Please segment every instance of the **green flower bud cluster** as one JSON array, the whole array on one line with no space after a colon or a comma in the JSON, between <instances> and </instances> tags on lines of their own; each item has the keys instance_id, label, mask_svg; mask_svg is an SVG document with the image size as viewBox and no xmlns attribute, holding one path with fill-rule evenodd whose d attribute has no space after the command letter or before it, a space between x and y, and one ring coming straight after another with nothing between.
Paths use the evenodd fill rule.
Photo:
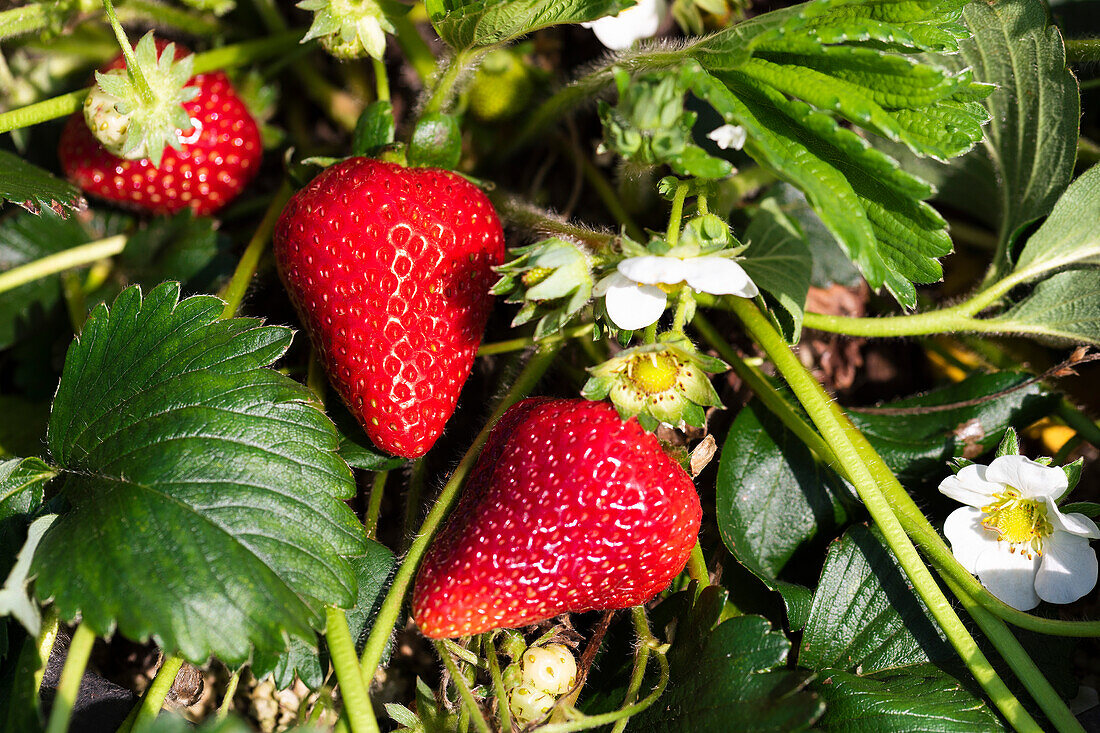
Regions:
<instances>
[{"instance_id":1,"label":"green flower bud cluster","mask_svg":"<svg viewBox=\"0 0 1100 733\"><path fill-rule=\"evenodd\" d=\"M623 419L637 416L646 429L655 429L660 422L678 427L689 426L702 427L705 422L705 407L721 406L721 402L707 374L725 371L730 367L719 359L699 353L688 340L677 334L663 334L657 342L624 350L611 359L589 370L592 375L582 390L583 397L594 400L609 398Z\"/></svg>"},{"instance_id":2,"label":"green flower bud cluster","mask_svg":"<svg viewBox=\"0 0 1100 733\"><path fill-rule=\"evenodd\" d=\"M467 102L474 117L483 122L499 122L513 117L523 110L531 100L535 87L532 73L523 60L522 54L511 48L500 48L488 52L475 74L468 92Z\"/></svg>"},{"instance_id":3,"label":"green flower bud cluster","mask_svg":"<svg viewBox=\"0 0 1100 733\"><path fill-rule=\"evenodd\" d=\"M390 18L407 12L409 7L392 0L304 0L295 7L314 12L314 19L302 42L318 38L322 46L332 55L341 60L352 60L369 56L381 60L385 50L385 33L396 33Z\"/></svg>"},{"instance_id":4,"label":"green flower bud cluster","mask_svg":"<svg viewBox=\"0 0 1100 733\"><path fill-rule=\"evenodd\" d=\"M634 77L621 68L616 68L613 73L620 100L614 107L603 101L599 103L599 114L604 130L605 141L601 147L640 165L668 165L679 175L709 179L726 177L733 170L730 162L711 156L692 142L696 113L684 110L684 99L691 71L686 69L679 74L644 74Z\"/></svg>"},{"instance_id":5,"label":"green flower bud cluster","mask_svg":"<svg viewBox=\"0 0 1100 733\"><path fill-rule=\"evenodd\" d=\"M558 698L570 692L576 683L577 675L576 661L570 649L563 645L554 643L543 646L529 646L516 661L504 671L504 682L508 695L508 704L513 717L522 727L549 717Z\"/></svg>"},{"instance_id":6,"label":"green flower bud cluster","mask_svg":"<svg viewBox=\"0 0 1100 733\"><path fill-rule=\"evenodd\" d=\"M592 270L594 257L581 244L555 237L510 251L515 258L496 269L502 276L491 291L495 295L503 295L508 303L523 303L512 323L513 327L538 319L534 338L541 339L563 328L591 300L594 281Z\"/></svg>"}]
</instances>

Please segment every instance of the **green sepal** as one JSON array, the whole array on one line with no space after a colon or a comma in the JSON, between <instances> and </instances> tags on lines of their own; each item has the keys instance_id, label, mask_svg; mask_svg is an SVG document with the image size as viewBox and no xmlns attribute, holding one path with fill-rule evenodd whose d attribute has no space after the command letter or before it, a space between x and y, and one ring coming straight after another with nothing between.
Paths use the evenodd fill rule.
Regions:
<instances>
[{"instance_id":1,"label":"green sepal","mask_svg":"<svg viewBox=\"0 0 1100 733\"><path fill-rule=\"evenodd\" d=\"M513 328L538 318L534 337L541 339L561 329L589 303L594 285L593 269L593 256L580 244L559 238L551 238L530 245L509 250L513 259L495 269L502 276L491 290L492 295L505 296L505 302L523 304L512 322Z\"/></svg>"},{"instance_id":2,"label":"green sepal","mask_svg":"<svg viewBox=\"0 0 1100 733\"><path fill-rule=\"evenodd\" d=\"M425 115L417 122L407 153L410 165L442 168L446 170L452 170L457 166L462 154L461 130L457 121L453 116L442 113L434 112Z\"/></svg>"},{"instance_id":3,"label":"green sepal","mask_svg":"<svg viewBox=\"0 0 1100 733\"><path fill-rule=\"evenodd\" d=\"M958 474L965 467L976 464L974 461L963 457L956 457L951 460L948 465L954 474Z\"/></svg>"},{"instance_id":4,"label":"green sepal","mask_svg":"<svg viewBox=\"0 0 1100 733\"><path fill-rule=\"evenodd\" d=\"M392 104L385 100L378 100L368 105L361 114L357 122L352 141L352 156L372 156L381 149L393 143L395 139L395 123Z\"/></svg>"},{"instance_id":5,"label":"green sepal","mask_svg":"<svg viewBox=\"0 0 1100 733\"><path fill-rule=\"evenodd\" d=\"M1014 428L1009 427L1006 431L1005 435L996 450L995 456L997 458L1008 455L1020 455L1020 449L1018 436Z\"/></svg>"},{"instance_id":6,"label":"green sepal","mask_svg":"<svg viewBox=\"0 0 1100 733\"><path fill-rule=\"evenodd\" d=\"M741 246L731 232L728 224L721 218L713 214L707 214L691 218L684 225L677 246L669 250L668 254L679 257L691 257L712 254L726 249L732 245L739 247Z\"/></svg>"},{"instance_id":7,"label":"green sepal","mask_svg":"<svg viewBox=\"0 0 1100 733\"><path fill-rule=\"evenodd\" d=\"M1058 507L1064 514L1077 513L1081 514L1093 519L1100 517L1100 504L1092 502L1075 502Z\"/></svg>"},{"instance_id":8,"label":"green sepal","mask_svg":"<svg viewBox=\"0 0 1100 733\"><path fill-rule=\"evenodd\" d=\"M1083 458L1078 458L1077 460L1065 465L1061 466L1067 478L1068 486L1063 498L1069 495L1076 487L1081 477L1083 469Z\"/></svg>"},{"instance_id":9,"label":"green sepal","mask_svg":"<svg viewBox=\"0 0 1100 733\"><path fill-rule=\"evenodd\" d=\"M302 39L302 44L317 38L328 52L340 60L352 60L369 56L381 60L384 54L386 42L385 34L397 32L390 18L402 15L408 11L408 7L392 0L304 0L295 7L315 13L313 23Z\"/></svg>"}]
</instances>

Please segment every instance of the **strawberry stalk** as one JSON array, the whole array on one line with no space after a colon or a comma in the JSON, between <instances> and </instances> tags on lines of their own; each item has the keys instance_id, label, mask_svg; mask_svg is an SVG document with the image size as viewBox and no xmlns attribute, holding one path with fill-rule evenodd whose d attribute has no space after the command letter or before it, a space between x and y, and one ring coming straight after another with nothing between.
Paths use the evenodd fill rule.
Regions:
<instances>
[{"instance_id":1,"label":"strawberry stalk","mask_svg":"<svg viewBox=\"0 0 1100 733\"><path fill-rule=\"evenodd\" d=\"M553 345L532 355L467 451L454 471L425 519L398 570L382 604L361 655L361 665L364 683L370 685L390 637L391 631L397 623L402 604L431 541L456 499L495 423L506 410L527 395L535 386L553 361L561 347Z\"/></svg>"},{"instance_id":2,"label":"strawberry stalk","mask_svg":"<svg viewBox=\"0 0 1100 733\"><path fill-rule=\"evenodd\" d=\"M482 634L482 652L486 660L492 682L493 692L497 700L497 711L499 722L499 730L504 731L512 731L512 720L507 692L505 687L495 644L494 633Z\"/></svg>"},{"instance_id":3,"label":"strawberry stalk","mask_svg":"<svg viewBox=\"0 0 1100 733\"><path fill-rule=\"evenodd\" d=\"M178 655L165 656L152 682L144 695L140 704L135 706L127 718L116 733L128 733L132 730L140 730L150 725L159 713L184 661L182 657Z\"/></svg>"},{"instance_id":4,"label":"strawberry stalk","mask_svg":"<svg viewBox=\"0 0 1100 733\"><path fill-rule=\"evenodd\" d=\"M133 83L144 103L151 106L156 103L156 96L150 87L135 57L133 49L116 15L112 0L102 0L106 14L126 62L126 68L127 74Z\"/></svg>"},{"instance_id":5,"label":"strawberry stalk","mask_svg":"<svg viewBox=\"0 0 1100 733\"><path fill-rule=\"evenodd\" d=\"M73 634L57 688L46 733L65 733L68 729L72 711L96 636L95 632L85 623L80 623Z\"/></svg>"},{"instance_id":6,"label":"strawberry stalk","mask_svg":"<svg viewBox=\"0 0 1100 733\"><path fill-rule=\"evenodd\" d=\"M453 658L443 640L435 640L434 645L437 653L442 660L448 671L455 686L458 690L463 702L463 712L468 713L479 733L492 733L491 729L483 714L480 706L474 696L465 675ZM506 698L500 703L506 706L507 702Z\"/></svg>"},{"instance_id":7,"label":"strawberry stalk","mask_svg":"<svg viewBox=\"0 0 1100 733\"><path fill-rule=\"evenodd\" d=\"M855 444L852 433L857 432L817 381L805 368L755 304L743 299L735 299L729 304L750 335L765 352L784 378L831 450L837 461L852 483L872 518L882 531L884 539L899 562L910 581L963 661L1001 713L1018 731L1037 731L1041 729L1003 682L951 606L917 552L870 468L867 459L868 452Z\"/></svg>"},{"instance_id":8,"label":"strawberry stalk","mask_svg":"<svg viewBox=\"0 0 1100 733\"><path fill-rule=\"evenodd\" d=\"M230 281L220 294L226 304L221 318L231 318L237 313L257 268L261 258L271 241L274 228L283 209L293 192L288 182L284 181L273 197L261 221L241 256Z\"/></svg>"},{"instance_id":9,"label":"strawberry stalk","mask_svg":"<svg viewBox=\"0 0 1100 733\"><path fill-rule=\"evenodd\" d=\"M379 471L375 472L369 494L367 514L364 520L364 527L367 537L374 538L376 532L386 480L388 476L388 471Z\"/></svg>"},{"instance_id":10,"label":"strawberry stalk","mask_svg":"<svg viewBox=\"0 0 1100 733\"><path fill-rule=\"evenodd\" d=\"M377 733L379 729L362 676L345 612L341 609L329 606L325 608L326 618L325 638L339 685L339 689L352 733Z\"/></svg>"},{"instance_id":11,"label":"strawberry stalk","mask_svg":"<svg viewBox=\"0 0 1100 733\"><path fill-rule=\"evenodd\" d=\"M233 706L234 699L241 675L241 668L232 671L224 692L223 699L216 712L215 716L215 720L220 722L225 720Z\"/></svg>"},{"instance_id":12,"label":"strawberry stalk","mask_svg":"<svg viewBox=\"0 0 1100 733\"><path fill-rule=\"evenodd\" d=\"M45 277L88 265L121 253L125 247L127 240L126 235L116 235L67 249L0 273L0 294Z\"/></svg>"}]
</instances>

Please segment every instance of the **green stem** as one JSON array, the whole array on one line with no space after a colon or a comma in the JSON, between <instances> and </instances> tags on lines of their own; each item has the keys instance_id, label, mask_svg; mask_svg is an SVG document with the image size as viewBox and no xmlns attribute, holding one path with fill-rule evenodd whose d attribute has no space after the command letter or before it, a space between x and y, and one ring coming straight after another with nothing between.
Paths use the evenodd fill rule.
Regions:
<instances>
[{"instance_id":1,"label":"green stem","mask_svg":"<svg viewBox=\"0 0 1100 733\"><path fill-rule=\"evenodd\" d=\"M396 38L405 58L411 65L422 82L427 84L435 71L437 63L436 57L430 48L420 35L412 21L405 14L391 19L396 31Z\"/></svg>"},{"instance_id":2,"label":"green stem","mask_svg":"<svg viewBox=\"0 0 1100 733\"><path fill-rule=\"evenodd\" d=\"M236 315L259 264L261 258L271 240L272 234L281 213L292 193L289 183L284 181L272 199L259 225L250 240L236 267L232 278L222 291L221 296L226 302L221 318L230 318Z\"/></svg>"},{"instance_id":3,"label":"green stem","mask_svg":"<svg viewBox=\"0 0 1100 733\"><path fill-rule=\"evenodd\" d=\"M700 583L700 587L704 587L710 584L710 577L700 542L697 540L689 557L687 568L690 577Z\"/></svg>"},{"instance_id":4,"label":"green stem","mask_svg":"<svg viewBox=\"0 0 1100 733\"><path fill-rule=\"evenodd\" d=\"M366 682L363 677L357 659L354 641L351 636L345 612L329 605L326 609L326 624L325 637L352 733L378 733L379 729L367 691Z\"/></svg>"},{"instance_id":5,"label":"green stem","mask_svg":"<svg viewBox=\"0 0 1100 733\"><path fill-rule=\"evenodd\" d=\"M68 249L11 269L0 274L0 294L50 275L60 273L73 268L84 266L121 253L125 246L127 239L126 235L117 235Z\"/></svg>"},{"instance_id":6,"label":"green stem","mask_svg":"<svg viewBox=\"0 0 1100 733\"><path fill-rule=\"evenodd\" d=\"M487 48L479 48L462 50L455 52L448 61L442 74L438 79L423 110L422 115L433 113L440 113L446 111L453 95L456 84L464 71L482 55L490 49Z\"/></svg>"},{"instance_id":7,"label":"green stem","mask_svg":"<svg viewBox=\"0 0 1100 733\"><path fill-rule=\"evenodd\" d=\"M46 733L66 733L84 673L96 636L87 624L80 623L73 634L66 659L61 673Z\"/></svg>"},{"instance_id":8,"label":"green stem","mask_svg":"<svg viewBox=\"0 0 1100 733\"><path fill-rule=\"evenodd\" d=\"M530 229L540 234L562 235L583 242L598 253L610 251L615 241L615 236L570 223L551 215L512 195L492 195L492 202L500 217L510 224Z\"/></svg>"},{"instance_id":9,"label":"green stem","mask_svg":"<svg viewBox=\"0 0 1100 733\"><path fill-rule=\"evenodd\" d=\"M533 354L459 463L421 526L418 534L398 570L382 604L367 640L361 659L361 665L365 680L372 680L393 630L398 619L403 600L429 544L455 500L493 426L502 414L531 390L549 367L561 346L556 345Z\"/></svg>"},{"instance_id":10,"label":"green stem","mask_svg":"<svg viewBox=\"0 0 1100 733\"><path fill-rule=\"evenodd\" d=\"M1066 58L1067 64L1075 64L1100 61L1100 38L1086 38L1084 39L1065 39Z\"/></svg>"},{"instance_id":11,"label":"green stem","mask_svg":"<svg viewBox=\"0 0 1100 733\"><path fill-rule=\"evenodd\" d=\"M959 599L963 606L1006 661L1018 678L1028 690L1046 716L1060 733L1085 733L1083 728L1065 703L1036 666L1031 657L1012 634L1003 621L984 608L948 577L944 579L948 587Z\"/></svg>"},{"instance_id":12,"label":"green stem","mask_svg":"<svg viewBox=\"0 0 1100 733\"><path fill-rule=\"evenodd\" d=\"M219 721L225 720L232 709L236 692L239 682L241 674L241 669L237 669L232 672L227 684L222 701L216 713L215 719Z\"/></svg>"},{"instance_id":13,"label":"green stem","mask_svg":"<svg viewBox=\"0 0 1100 733\"><path fill-rule=\"evenodd\" d=\"M426 461L421 457L413 461L408 483L408 488L406 493L405 512L402 536L402 544L408 542L412 536L414 524L420 512L420 503L426 476Z\"/></svg>"},{"instance_id":14,"label":"green stem","mask_svg":"<svg viewBox=\"0 0 1100 733\"><path fill-rule=\"evenodd\" d=\"M475 726L480 733L492 733L491 729L483 714L480 706L474 696L464 675L442 641L436 640L434 645L438 654L444 663L464 703L464 709L468 711Z\"/></svg>"},{"instance_id":15,"label":"green stem","mask_svg":"<svg viewBox=\"0 0 1100 733\"><path fill-rule=\"evenodd\" d=\"M482 345L477 352L478 357L500 354L527 349L536 343L546 344L562 342L590 334L594 327L594 323L587 323L565 329L538 341L528 336Z\"/></svg>"},{"instance_id":16,"label":"green stem","mask_svg":"<svg viewBox=\"0 0 1100 733\"><path fill-rule=\"evenodd\" d=\"M688 311L694 300L694 294L690 287L685 285L679 290L672 329L675 332L683 334L686 323Z\"/></svg>"},{"instance_id":17,"label":"green stem","mask_svg":"<svg viewBox=\"0 0 1100 733\"><path fill-rule=\"evenodd\" d=\"M153 722L158 715L184 661L179 654L165 657L150 686L146 691L136 717L133 719L132 730L139 731Z\"/></svg>"},{"instance_id":18,"label":"green stem","mask_svg":"<svg viewBox=\"0 0 1100 733\"><path fill-rule=\"evenodd\" d=\"M508 695L505 688L495 644L491 634L484 634L482 646L483 653L486 659L492 682L494 694L497 700L497 709L500 731L512 731L512 721Z\"/></svg>"},{"instance_id":19,"label":"green stem","mask_svg":"<svg viewBox=\"0 0 1100 733\"><path fill-rule=\"evenodd\" d=\"M672 202L671 210L666 235L666 241L671 249L677 246L681 228L684 204L689 188L686 182L682 182L677 185Z\"/></svg>"},{"instance_id":20,"label":"green stem","mask_svg":"<svg viewBox=\"0 0 1100 733\"><path fill-rule=\"evenodd\" d=\"M756 306L744 299L734 299L730 305L754 340L763 348L784 378L844 468L869 513L882 532L884 539L901 565L910 581L963 661L1004 717L1019 731L1037 731L1041 730L996 673L941 591L917 552L844 426L833 411L833 402L815 378L810 374Z\"/></svg>"},{"instance_id":21,"label":"green stem","mask_svg":"<svg viewBox=\"0 0 1100 733\"><path fill-rule=\"evenodd\" d=\"M36 643L39 662L35 672L34 683L34 691L40 691L43 677L56 640L59 628L59 619L55 608L51 606L43 615L42 624Z\"/></svg>"},{"instance_id":22,"label":"green stem","mask_svg":"<svg viewBox=\"0 0 1100 733\"><path fill-rule=\"evenodd\" d=\"M1064 421L1066 425L1072 428L1086 441L1096 447L1100 447L1100 427L1090 418L1084 414L1067 400L1063 398L1057 409L1057 415Z\"/></svg>"},{"instance_id":23,"label":"green stem","mask_svg":"<svg viewBox=\"0 0 1100 733\"><path fill-rule=\"evenodd\" d=\"M196 36L209 36L221 32L221 24L194 13L153 0L125 0L117 7L116 11L121 22L136 21L152 21L159 27L169 27Z\"/></svg>"},{"instance_id":24,"label":"green stem","mask_svg":"<svg viewBox=\"0 0 1100 733\"><path fill-rule=\"evenodd\" d=\"M364 528L368 538L374 538L377 531L377 527L386 480L388 476L388 471L377 471L374 475L369 495L367 513L364 522Z\"/></svg>"},{"instance_id":25,"label":"green stem","mask_svg":"<svg viewBox=\"0 0 1100 733\"><path fill-rule=\"evenodd\" d=\"M116 15L112 0L102 0L107 17L118 42L123 55L126 61L126 71L136 88L143 103L151 106L156 103L157 99L136 60L133 49Z\"/></svg>"},{"instance_id":26,"label":"green stem","mask_svg":"<svg viewBox=\"0 0 1100 733\"><path fill-rule=\"evenodd\" d=\"M626 706L633 704L641 687L650 652L650 645L642 642L638 647L630 680L624 700ZM648 626L643 605L631 607L632 618L640 638L644 638L641 629L648 631ZM623 733L629 721L629 717L624 717L616 722L611 733Z\"/></svg>"},{"instance_id":27,"label":"green stem","mask_svg":"<svg viewBox=\"0 0 1100 733\"><path fill-rule=\"evenodd\" d=\"M39 31L46 27L49 19L49 15L47 5L43 3L32 3L13 8L0 12L0 40L11 39L22 35Z\"/></svg>"},{"instance_id":28,"label":"green stem","mask_svg":"<svg viewBox=\"0 0 1100 733\"><path fill-rule=\"evenodd\" d=\"M390 86L384 62L378 59L372 58L372 67L374 75L377 101L390 101Z\"/></svg>"},{"instance_id":29,"label":"green stem","mask_svg":"<svg viewBox=\"0 0 1100 733\"><path fill-rule=\"evenodd\" d=\"M655 322L646 327L643 333L643 343L648 344L652 344L656 342L656 339L658 322Z\"/></svg>"},{"instance_id":30,"label":"green stem","mask_svg":"<svg viewBox=\"0 0 1100 733\"><path fill-rule=\"evenodd\" d=\"M296 47L304 33L298 30L275 34L255 41L250 41L223 47L194 55L193 72L197 74L212 70L237 67L283 54ZM0 134L69 115L81 109L81 105L90 90L89 87L0 114Z\"/></svg>"}]
</instances>

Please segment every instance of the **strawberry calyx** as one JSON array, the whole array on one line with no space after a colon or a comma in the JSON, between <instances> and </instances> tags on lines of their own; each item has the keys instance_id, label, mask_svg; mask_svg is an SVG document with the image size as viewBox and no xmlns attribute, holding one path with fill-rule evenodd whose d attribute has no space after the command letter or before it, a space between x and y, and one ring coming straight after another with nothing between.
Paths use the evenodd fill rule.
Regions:
<instances>
[{"instance_id":1,"label":"strawberry calyx","mask_svg":"<svg viewBox=\"0 0 1100 733\"><path fill-rule=\"evenodd\" d=\"M314 12L314 20L301 42L319 39L322 46L333 56L342 60L352 60L368 56L381 60L385 50L385 34L397 32L389 17L407 12L407 8L393 0L302 0L295 7Z\"/></svg>"},{"instance_id":2,"label":"strawberry calyx","mask_svg":"<svg viewBox=\"0 0 1100 733\"><path fill-rule=\"evenodd\" d=\"M177 59L175 43L168 43L158 55L157 44L151 31L144 36L134 49L132 56L137 72L130 72L130 66L96 73L96 85L85 100L83 111L85 120L92 133L107 150L118 157L134 160L149 158L158 167L166 145L178 149L186 142L184 131L194 130L200 123L191 119L183 105L198 95L198 88L185 86L192 77L193 56L188 53Z\"/></svg>"}]
</instances>

